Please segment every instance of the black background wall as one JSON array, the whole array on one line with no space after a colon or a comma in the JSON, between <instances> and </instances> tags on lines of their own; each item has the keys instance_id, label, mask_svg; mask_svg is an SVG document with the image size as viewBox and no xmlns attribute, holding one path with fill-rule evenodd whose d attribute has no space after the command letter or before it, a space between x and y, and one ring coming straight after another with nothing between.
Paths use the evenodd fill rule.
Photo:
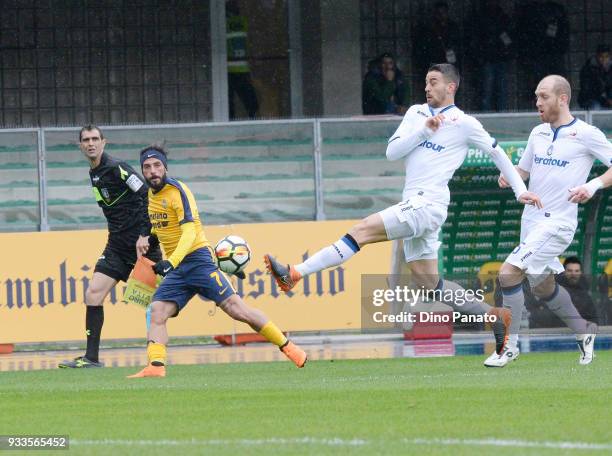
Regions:
<instances>
[{"instance_id":1,"label":"black background wall","mask_svg":"<svg viewBox=\"0 0 612 456\"><path fill-rule=\"evenodd\" d=\"M0 5L0 125L4 127L18 126L77 125L88 123L109 124L200 121L209 120L211 116L210 25L208 1L198 0L165 1L147 0L1 0Z\"/></svg>"}]
</instances>

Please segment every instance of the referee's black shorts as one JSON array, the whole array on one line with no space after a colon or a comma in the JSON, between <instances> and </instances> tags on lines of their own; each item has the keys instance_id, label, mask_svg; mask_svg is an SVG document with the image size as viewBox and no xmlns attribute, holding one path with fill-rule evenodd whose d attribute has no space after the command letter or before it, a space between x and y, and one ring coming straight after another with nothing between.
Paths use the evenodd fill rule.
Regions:
<instances>
[{"instance_id":1,"label":"referee's black shorts","mask_svg":"<svg viewBox=\"0 0 612 456\"><path fill-rule=\"evenodd\" d=\"M126 246L125 243L114 242L110 238L102 254L99 258L95 266L94 272L98 272L110 277L118 281L127 281L137 259L135 240L131 246ZM157 262L162 259L162 254L159 245L151 247L145 256L152 261Z\"/></svg>"}]
</instances>

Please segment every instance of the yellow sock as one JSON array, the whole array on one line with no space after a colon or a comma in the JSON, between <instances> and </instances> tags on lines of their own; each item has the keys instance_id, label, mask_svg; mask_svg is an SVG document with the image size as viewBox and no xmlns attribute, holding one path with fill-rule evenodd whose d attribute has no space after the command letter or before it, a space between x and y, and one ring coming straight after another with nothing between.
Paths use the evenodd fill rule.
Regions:
<instances>
[{"instance_id":1,"label":"yellow sock","mask_svg":"<svg viewBox=\"0 0 612 456\"><path fill-rule=\"evenodd\" d=\"M147 353L150 364L157 365L165 365L166 361L166 346L163 344L152 342L150 342L147 347Z\"/></svg>"},{"instance_id":2,"label":"yellow sock","mask_svg":"<svg viewBox=\"0 0 612 456\"><path fill-rule=\"evenodd\" d=\"M268 321L261 329L259 333L269 341L279 347L283 346L287 341L287 339L276 325L272 322Z\"/></svg>"}]
</instances>

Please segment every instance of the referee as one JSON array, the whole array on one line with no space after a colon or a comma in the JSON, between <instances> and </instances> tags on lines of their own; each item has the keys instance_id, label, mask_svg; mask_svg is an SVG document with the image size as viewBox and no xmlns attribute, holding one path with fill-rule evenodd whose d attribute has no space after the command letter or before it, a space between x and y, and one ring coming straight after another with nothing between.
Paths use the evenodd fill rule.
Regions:
<instances>
[{"instance_id":1,"label":"referee","mask_svg":"<svg viewBox=\"0 0 612 456\"><path fill-rule=\"evenodd\" d=\"M104 320L103 303L108 294L119 281L126 281L134 266L137 257L135 244L140 236L148 236L151 228L147 208L148 204L147 197L148 188L141 177L127 163L117 160L104 152L106 141L100 127L89 125L82 128L79 135L80 149L90 163L89 175L96 201L102 209L108 225L108 239L104 250L96 263L93 276L85 293L87 349L85 355L59 364L59 368L81 368L104 367L98 358L101 332ZM156 263L163 258L158 244L148 251L147 257Z\"/></svg>"}]
</instances>

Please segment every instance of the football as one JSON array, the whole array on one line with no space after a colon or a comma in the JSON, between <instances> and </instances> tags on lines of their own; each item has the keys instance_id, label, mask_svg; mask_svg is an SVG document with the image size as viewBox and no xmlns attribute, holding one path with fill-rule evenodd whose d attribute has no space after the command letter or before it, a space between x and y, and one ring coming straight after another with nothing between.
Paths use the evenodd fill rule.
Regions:
<instances>
[{"instance_id":1,"label":"football","mask_svg":"<svg viewBox=\"0 0 612 456\"><path fill-rule=\"evenodd\" d=\"M243 238L233 235L225 237L218 242L215 247L215 252L218 262L219 268L224 272L231 274L237 274L244 270L251 257L251 250L247 243Z\"/></svg>"}]
</instances>

